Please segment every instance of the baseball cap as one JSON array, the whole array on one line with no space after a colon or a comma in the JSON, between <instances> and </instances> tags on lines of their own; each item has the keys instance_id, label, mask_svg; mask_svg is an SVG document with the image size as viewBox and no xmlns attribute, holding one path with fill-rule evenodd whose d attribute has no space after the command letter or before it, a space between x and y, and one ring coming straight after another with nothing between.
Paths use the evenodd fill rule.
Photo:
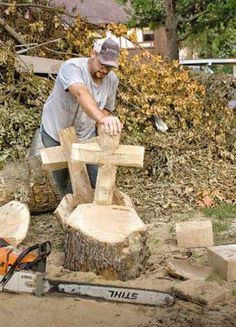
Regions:
<instances>
[{"instance_id":1,"label":"baseball cap","mask_svg":"<svg viewBox=\"0 0 236 327\"><path fill-rule=\"evenodd\" d=\"M100 63L104 65L118 67L118 62L119 52L120 48L117 42L110 37L108 38L104 38L95 40L93 47L93 51L94 49L99 55L99 59Z\"/></svg>"}]
</instances>

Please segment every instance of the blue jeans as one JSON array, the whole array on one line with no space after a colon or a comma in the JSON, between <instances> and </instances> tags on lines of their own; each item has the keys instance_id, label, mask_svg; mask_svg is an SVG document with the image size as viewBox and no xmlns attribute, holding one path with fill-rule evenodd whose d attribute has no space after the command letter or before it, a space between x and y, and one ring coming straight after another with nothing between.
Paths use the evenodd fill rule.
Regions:
<instances>
[{"instance_id":1,"label":"blue jeans","mask_svg":"<svg viewBox=\"0 0 236 327\"><path fill-rule=\"evenodd\" d=\"M66 168L55 171L53 171L52 174L60 193L62 197L69 193L73 194L72 190L70 178L69 174L69 170ZM40 130L42 142L45 147L45 148L58 146L61 144L60 143L56 141L47 134L42 124ZM96 165L87 164L86 166L88 174L92 187L95 189L98 170L98 166ZM90 135L93 137L97 136L95 131L94 130L94 135Z\"/></svg>"}]
</instances>

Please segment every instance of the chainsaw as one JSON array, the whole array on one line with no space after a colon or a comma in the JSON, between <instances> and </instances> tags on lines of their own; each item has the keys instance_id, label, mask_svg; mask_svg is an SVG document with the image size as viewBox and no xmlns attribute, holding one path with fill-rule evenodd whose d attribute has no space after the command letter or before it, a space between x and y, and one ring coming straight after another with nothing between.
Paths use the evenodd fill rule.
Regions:
<instances>
[{"instance_id":1,"label":"chainsaw","mask_svg":"<svg viewBox=\"0 0 236 327\"><path fill-rule=\"evenodd\" d=\"M21 250L10 245L8 240L0 238L0 291L4 291L16 293L31 293L40 296L47 294L61 294L69 296L79 297L98 300L120 302L136 304L148 305L166 307L172 306L175 302L174 296L168 293L153 290L106 285L64 281L56 280L50 280L46 278L46 260L51 251L51 243L48 241L31 246L27 249Z\"/></svg>"}]
</instances>

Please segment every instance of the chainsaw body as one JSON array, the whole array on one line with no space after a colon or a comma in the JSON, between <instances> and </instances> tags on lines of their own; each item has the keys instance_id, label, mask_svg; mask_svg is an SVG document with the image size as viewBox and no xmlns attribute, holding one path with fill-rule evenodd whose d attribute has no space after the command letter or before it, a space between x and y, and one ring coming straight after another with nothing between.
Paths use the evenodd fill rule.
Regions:
<instances>
[{"instance_id":1,"label":"chainsaw body","mask_svg":"<svg viewBox=\"0 0 236 327\"><path fill-rule=\"evenodd\" d=\"M4 290L14 292L22 292L33 293L36 286L38 278L42 275L45 276L46 266L46 257L50 254L51 250L51 245L48 241L38 244L36 244L26 249L22 250L13 246L11 246L9 241L0 237L0 291Z\"/></svg>"}]
</instances>

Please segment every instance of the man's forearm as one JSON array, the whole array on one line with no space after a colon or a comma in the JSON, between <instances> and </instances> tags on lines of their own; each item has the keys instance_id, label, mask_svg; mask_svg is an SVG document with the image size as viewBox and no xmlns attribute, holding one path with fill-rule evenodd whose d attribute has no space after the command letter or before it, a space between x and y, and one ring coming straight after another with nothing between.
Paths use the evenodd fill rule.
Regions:
<instances>
[{"instance_id":1,"label":"man's forearm","mask_svg":"<svg viewBox=\"0 0 236 327\"><path fill-rule=\"evenodd\" d=\"M118 117L113 116L109 115L107 111L105 110L101 110L98 106L95 100L90 93L88 89L85 85L81 84L77 83L79 84L75 84L71 85L68 89L71 94L75 97L82 108L88 116L89 116L97 122L104 124L106 132L111 134L109 135L115 135L122 130L123 126Z\"/></svg>"},{"instance_id":2,"label":"man's forearm","mask_svg":"<svg viewBox=\"0 0 236 327\"><path fill-rule=\"evenodd\" d=\"M82 108L86 113L89 116L93 119L98 122L103 118L106 116L99 108L96 102L90 93L86 86L81 85L77 88L76 85L72 85L69 89L69 90L76 98Z\"/></svg>"}]
</instances>

